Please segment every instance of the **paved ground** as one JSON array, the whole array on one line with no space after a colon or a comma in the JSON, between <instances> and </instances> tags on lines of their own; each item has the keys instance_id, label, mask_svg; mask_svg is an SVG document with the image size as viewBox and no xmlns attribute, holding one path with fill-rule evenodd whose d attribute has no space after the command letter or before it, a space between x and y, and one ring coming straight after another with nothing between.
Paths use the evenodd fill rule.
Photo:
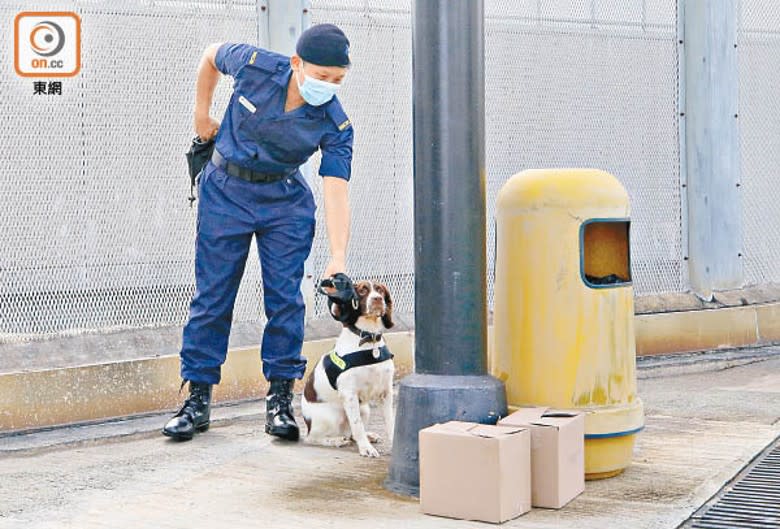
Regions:
<instances>
[{"instance_id":1,"label":"paved ground","mask_svg":"<svg viewBox=\"0 0 780 529\"><path fill-rule=\"evenodd\" d=\"M383 458L370 460L359 457L354 449L330 449L278 442L263 434L259 402L217 409L218 422L209 432L188 443L172 443L157 434L165 416L43 432L33 435L0 438L0 528L183 528L354 527L463 528L481 525L421 515L416 501L391 495L381 487L389 461L388 446L381 446ZM561 511L537 510L504 525L508 527L548 528L555 527L600 528L676 528L780 433L780 350L768 349L745 355L716 354L671 361L648 361L640 371L640 393L646 405L647 427L638 444L633 465L620 477L588 484L585 493Z\"/></svg>"}]
</instances>

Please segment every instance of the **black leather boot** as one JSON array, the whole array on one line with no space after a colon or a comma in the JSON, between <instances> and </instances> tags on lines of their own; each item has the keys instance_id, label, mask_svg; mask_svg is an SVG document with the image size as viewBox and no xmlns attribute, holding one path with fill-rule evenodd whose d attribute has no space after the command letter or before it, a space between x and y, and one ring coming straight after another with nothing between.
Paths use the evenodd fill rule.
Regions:
<instances>
[{"instance_id":1,"label":"black leather boot","mask_svg":"<svg viewBox=\"0 0 780 529\"><path fill-rule=\"evenodd\" d=\"M293 397L292 389L294 381L292 380L272 379L270 387L266 399L266 421L265 432L269 434L293 441L299 440L299 429L293 415L292 401Z\"/></svg>"},{"instance_id":2,"label":"black leather boot","mask_svg":"<svg viewBox=\"0 0 780 529\"><path fill-rule=\"evenodd\" d=\"M162 430L163 434L176 440L191 440L195 432L204 432L210 428L210 406L212 385L208 384L189 381L190 394L182 407L168 422Z\"/></svg>"}]
</instances>

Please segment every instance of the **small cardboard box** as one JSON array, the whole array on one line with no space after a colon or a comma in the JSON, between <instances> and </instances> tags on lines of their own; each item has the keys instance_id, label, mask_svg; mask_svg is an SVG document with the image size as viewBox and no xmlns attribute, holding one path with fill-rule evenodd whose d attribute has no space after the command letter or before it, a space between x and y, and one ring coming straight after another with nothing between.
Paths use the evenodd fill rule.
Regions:
<instances>
[{"instance_id":1,"label":"small cardboard box","mask_svg":"<svg viewBox=\"0 0 780 529\"><path fill-rule=\"evenodd\" d=\"M420 503L424 513L454 518L499 523L509 520L529 511L531 506L530 455L530 434L528 428L494 426L454 421L435 425L419 431Z\"/></svg>"},{"instance_id":2,"label":"small cardboard box","mask_svg":"<svg viewBox=\"0 0 780 529\"><path fill-rule=\"evenodd\" d=\"M533 507L560 508L584 491L584 414L579 412L556 410L540 407L522 408L499 421L499 425L514 427L526 427L531 429L532 475L532 503Z\"/></svg>"}]
</instances>

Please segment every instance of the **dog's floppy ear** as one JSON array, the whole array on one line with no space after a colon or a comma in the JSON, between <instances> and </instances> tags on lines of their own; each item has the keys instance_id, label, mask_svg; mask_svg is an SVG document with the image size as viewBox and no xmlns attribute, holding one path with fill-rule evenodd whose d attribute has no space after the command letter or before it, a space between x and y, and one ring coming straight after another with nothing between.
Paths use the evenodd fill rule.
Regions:
<instances>
[{"instance_id":1,"label":"dog's floppy ear","mask_svg":"<svg viewBox=\"0 0 780 529\"><path fill-rule=\"evenodd\" d=\"M385 328L388 329L392 328L394 325L392 318L393 304L388 288L382 284L384 292L384 299L386 307L385 309L385 313L382 317L382 322Z\"/></svg>"}]
</instances>

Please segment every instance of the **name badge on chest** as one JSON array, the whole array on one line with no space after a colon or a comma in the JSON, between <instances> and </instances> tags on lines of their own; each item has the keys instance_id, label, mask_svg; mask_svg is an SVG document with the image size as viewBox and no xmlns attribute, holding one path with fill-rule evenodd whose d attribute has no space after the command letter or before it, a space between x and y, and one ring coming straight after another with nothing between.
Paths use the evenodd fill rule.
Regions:
<instances>
[{"instance_id":1,"label":"name badge on chest","mask_svg":"<svg viewBox=\"0 0 780 529\"><path fill-rule=\"evenodd\" d=\"M243 96L240 96L238 100L240 104L250 111L251 113L255 113L256 111L256 107L247 99L242 95Z\"/></svg>"}]
</instances>

